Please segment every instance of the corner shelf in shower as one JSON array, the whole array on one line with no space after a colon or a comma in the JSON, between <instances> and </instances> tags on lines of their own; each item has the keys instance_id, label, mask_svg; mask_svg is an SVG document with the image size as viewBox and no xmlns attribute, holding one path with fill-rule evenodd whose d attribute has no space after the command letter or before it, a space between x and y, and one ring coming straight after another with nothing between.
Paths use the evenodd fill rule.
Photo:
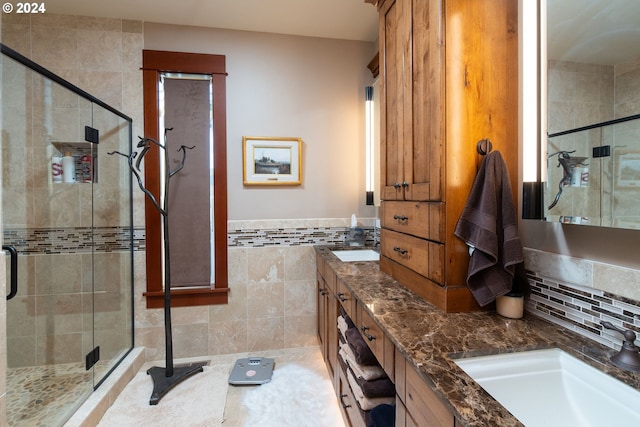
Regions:
<instances>
[{"instance_id":1,"label":"corner shelf in shower","mask_svg":"<svg viewBox=\"0 0 640 427\"><path fill-rule=\"evenodd\" d=\"M87 142L50 142L60 154L60 156L64 156L65 152L71 152L75 162L76 178L76 183L98 183L98 161L97 157L98 151L98 145ZM89 166L90 164L89 170L86 170L87 166L83 159L87 155L90 159Z\"/></svg>"}]
</instances>

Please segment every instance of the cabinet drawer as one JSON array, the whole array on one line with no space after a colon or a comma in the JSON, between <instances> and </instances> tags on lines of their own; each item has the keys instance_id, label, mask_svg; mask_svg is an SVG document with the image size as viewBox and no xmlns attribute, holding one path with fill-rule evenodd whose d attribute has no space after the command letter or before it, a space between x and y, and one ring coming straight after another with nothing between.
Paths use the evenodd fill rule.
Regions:
<instances>
[{"instance_id":1,"label":"cabinet drawer","mask_svg":"<svg viewBox=\"0 0 640 427\"><path fill-rule=\"evenodd\" d=\"M381 254L386 257L396 262L437 283L443 283L444 253L444 244L422 239L385 229L381 229Z\"/></svg>"},{"instance_id":2,"label":"cabinet drawer","mask_svg":"<svg viewBox=\"0 0 640 427\"><path fill-rule=\"evenodd\" d=\"M338 300L346 312L349 317L355 322L356 318L356 301L353 297L350 291L345 286L341 280L337 280L337 291L336 296Z\"/></svg>"},{"instance_id":3,"label":"cabinet drawer","mask_svg":"<svg viewBox=\"0 0 640 427\"><path fill-rule=\"evenodd\" d=\"M422 238L442 242L444 234L442 228L444 221L441 220L443 202L414 202L384 201L381 205L381 223L382 227L403 233L413 235Z\"/></svg>"},{"instance_id":4,"label":"cabinet drawer","mask_svg":"<svg viewBox=\"0 0 640 427\"><path fill-rule=\"evenodd\" d=\"M438 397L412 365L407 364L405 384L406 390L406 398L405 402L406 410L410 417L407 417L407 425L412 425L409 420L419 426L450 427L454 427L454 416Z\"/></svg>"},{"instance_id":5,"label":"cabinet drawer","mask_svg":"<svg viewBox=\"0 0 640 427\"><path fill-rule=\"evenodd\" d=\"M385 366L384 358L385 356L385 347L384 349L385 338L384 334L380 328L367 311L360 305L358 305L358 317L359 321L357 325L360 332L364 340L372 351L381 366Z\"/></svg>"}]
</instances>

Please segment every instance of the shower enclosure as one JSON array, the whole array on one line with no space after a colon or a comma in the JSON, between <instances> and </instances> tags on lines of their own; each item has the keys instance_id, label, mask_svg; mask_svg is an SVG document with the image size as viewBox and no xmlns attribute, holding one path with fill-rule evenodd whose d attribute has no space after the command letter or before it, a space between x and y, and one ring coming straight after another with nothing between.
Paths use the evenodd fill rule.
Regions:
<instances>
[{"instance_id":1,"label":"shower enclosure","mask_svg":"<svg viewBox=\"0 0 640 427\"><path fill-rule=\"evenodd\" d=\"M15 295L6 302L7 387L6 408L8 425L62 425L101 383L133 347L133 260L132 189L129 168L120 156L108 156L111 151L131 152L132 122L130 118L8 48L2 44L1 72L2 80L1 191L2 246L5 251L7 293L15 282Z\"/></svg>"}]
</instances>

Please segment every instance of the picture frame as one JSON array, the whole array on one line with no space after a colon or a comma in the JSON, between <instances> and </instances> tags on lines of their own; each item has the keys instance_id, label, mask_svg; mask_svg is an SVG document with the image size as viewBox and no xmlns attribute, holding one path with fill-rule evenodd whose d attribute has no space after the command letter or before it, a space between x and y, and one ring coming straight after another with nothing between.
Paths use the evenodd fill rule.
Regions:
<instances>
[{"instance_id":1,"label":"picture frame","mask_svg":"<svg viewBox=\"0 0 640 427\"><path fill-rule=\"evenodd\" d=\"M256 137L244 136L242 141L243 163L243 185L248 186L267 186L302 185L302 139L295 137Z\"/></svg>"},{"instance_id":2,"label":"picture frame","mask_svg":"<svg viewBox=\"0 0 640 427\"><path fill-rule=\"evenodd\" d=\"M617 150L615 154L616 166L616 183L618 187L640 187L640 151L636 150Z\"/></svg>"}]
</instances>

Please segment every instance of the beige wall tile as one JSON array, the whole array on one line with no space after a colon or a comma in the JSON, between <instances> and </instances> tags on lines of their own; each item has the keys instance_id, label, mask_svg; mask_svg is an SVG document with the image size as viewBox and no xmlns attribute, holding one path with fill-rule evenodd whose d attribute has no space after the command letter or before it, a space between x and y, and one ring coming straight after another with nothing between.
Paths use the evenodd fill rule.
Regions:
<instances>
[{"instance_id":1,"label":"beige wall tile","mask_svg":"<svg viewBox=\"0 0 640 427\"><path fill-rule=\"evenodd\" d=\"M269 247L267 248L251 248L247 249L248 268L248 281L251 283L280 282L284 280L284 248Z\"/></svg>"},{"instance_id":2,"label":"beige wall tile","mask_svg":"<svg viewBox=\"0 0 640 427\"><path fill-rule=\"evenodd\" d=\"M269 318L257 318L252 321L249 321L247 335L248 351L258 351L274 349L279 349L284 347L284 317L271 317Z\"/></svg>"},{"instance_id":3,"label":"beige wall tile","mask_svg":"<svg viewBox=\"0 0 640 427\"><path fill-rule=\"evenodd\" d=\"M249 351L248 350L247 342L248 338L248 323L246 319L234 320L220 320L214 319L209 325L209 355L229 354Z\"/></svg>"},{"instance_id":4,"label":"beige wall tile","mask_svg":"<svg viewBox=\"0 0 640 427\"><path fill-rule=\"evenodd\" d=\"M266 283L250 284L247 288L247 311L250 322L255 319L269 317L280 317L284 315L284 283L279 282L277 283Z\"/></svg>"},{"instance_id":5,"label":"beige wall tile","mask_svg":"<svg viewBox=\"0 0 640 427\"><path fill-rule=\"evenodd\" d=\"M315 316L317 312L317 298L316 285L315 281L286 281L285 286L284 304L285 312L285 317L312 315Z\"/></svg>"},{"instance_id":6,"label":"beige wall tile","mask_svg":"<svg viewBox=\"0 0 640 427\"><path fill-rule=\"evenodd\" d=\"M202 356L207 356L209 348L208 341L209 331L207 322L194 324L174 325L172 329L174 358L180 358Z\"/></svg>"},{"instance_id":7,"label":"beige wall tile","mask_svg":"<svg viewBox=\"0 0 640 427\"><path fill-rule=\"evenodd\" d=\"M243 284L244 286L248 281L248 260L247 249L243 248L228 248L228 277L229 285Z\"/></svg>"},{"instance_id":8,"label":"beige wall tile","mask_svg":"<svg viewBox=\"0 0 640 427\"><path fill-rule=\"evenodd\" d=\"M36 364L42 365L77 362L79 360L83 360L84 356L82 346L82 333L71 333L65 334L48 335L37 340L36 345Z\"/></svg>"},{"instance_id":9,"label":"beige wall tile","mask_svg":"<svg viewBox=\"0 0 640 427\"><path fill-rule=\"evenodd\" d=\"M284 277L286 281L307 280L313 280L315 277L315 249L311 246L290 246L283 249L285 256L285 270Z\"/></svg>"},{"instance_id":10,"label":"beige wall tile","mask_svg":"<svg viewBox=\"0 0 640 427\"><path fill-rule=\"evenodd\" d=\"M308 315L306 316L291 316L285 317L284 346L285 348L318 345L316 317L315 315Z\"/></svg>"},{"instance_id":11,"label":"beige wall tile","mask_svg":"<svg viewBox=\"0 0 640 427\"><path fill-rule=\"evenodd\" d=\"M228 304L213 305L209 307L209 317L211 325L222 321L229 321L246 320L248 317L248 306L247 285L238 283L231 285L228 297Z\"/></svg>"},{"instance_id":12,"label":"beige wall tile","mask_svg":"<svg viewBox=\"0 0 640 427\"><path fill-rule=\"evenodd\" d=\"M36 339L35 335L20 337L8 337L2 342L6 342L7 348L7 366L12 367L19 367L32 366L36 365Z\"/></svg>"}]
</instances>

